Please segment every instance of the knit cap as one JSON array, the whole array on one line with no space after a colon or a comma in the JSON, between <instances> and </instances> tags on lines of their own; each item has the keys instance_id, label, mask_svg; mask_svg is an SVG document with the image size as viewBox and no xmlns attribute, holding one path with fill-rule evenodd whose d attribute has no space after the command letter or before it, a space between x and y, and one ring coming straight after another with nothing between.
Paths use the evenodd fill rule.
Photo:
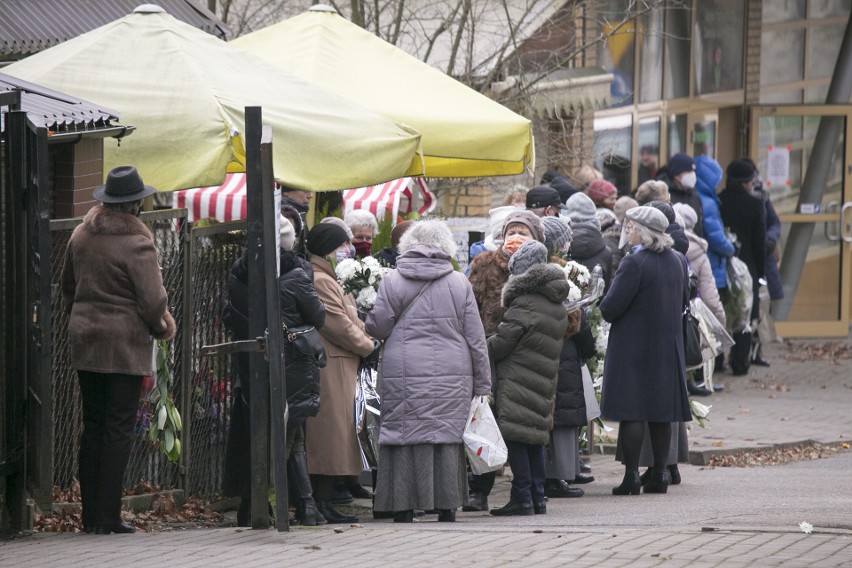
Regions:
<instances>
[{"instance_id":1,"label":"knit cap","mask_svg":"<svg viewBox=\"0 0 852 568\"><path fill-rule=\"evenodd\" d=\"M505 240L506 227L514 223L519 223L525 225L530 231L533 238L540 243L544 243L544 231L541 219L531 211L525 210L520 210L516 209L507 216L504 222L502 235Z\"/></svg>"},{"instance_id":2,"label":"knit cap","mask_svg":"<svg viewBox=\"0 0 852 568\"><path fill-rule=\"evenodd\" d=\"M569 198L566 204L567 211L567 215L574 225L585 223L592 225L599 229L600 226L597 220L596 213L597 208L595 204L589 196L583 193L576 193Z\"/></svg>"},{"instance_id":3,"label":"knit cap","mask_svg":"<svg viewBox=\"0 0 852 568\"><path fill-rule=\"evenodd\" d=\"M279 243L281 250L289 251L293 249L296 237L295 230L292 223L285 216L281 215L280 218Z\"/></svg>"},{"instance_id":4,"label":"knit cap","mask_svg":"<svg viewBox=\"0 0 852 568\"><path fill-rule=\"evenodd\" d=\"M692 231L697 222L697 214L694 208L685 203L678 203L673 206L675 213L681 217L683 221L683 229Z\"/></svg>"},{"instance_id":5,"label":"knit cap","mask_svg":"<svg viewBox=\"0 0 852 568\"><path fill-rule=\"evenodd\" d=\"M687 154L682 152L679 152L672 156L668 162L667 169L669 176L673 179L681 173L695 170L695 166L693 158Z\"/></svg>"},{"instance_id":6,"label":"knit cap","mask_svg":"<svg viewBox=\"0 0 852 568\"><path fill-rule=\"evenodd\" d=\"M573 238L573 233L568 222L560 217L545 217L541 219L544 229L544 236L545 234L544 244L547 250L552 253L561 250L566 242L571 242Z\"/></svg>"},{"instance_id":7,"label":"knit cap","mask_svg":"<svg viewBox=\"0 0 852 568\"><path fill-rule=\"evenodd\" d=\"M595 179L589 185L587 191L589 196L595 204L599 206L603 205L605 199L617 196L617 190L615 186L607 180L601 179Z\"/></svg>"},{"instance_id":8,"label":"knit cap","mask_svg":"<svg viewBox=\"0 0 852 568\"><path fill-rule=\"evenodd\" d=\"M345 231L337 223L324 223L322 222L318 224L308 233L306 245L309 252L317 256L324 257L331 253L341 245L349 240Z\"/></svg>"},{"instance_id":9,"label":"knit cap","mask_svg":"<svg viewBox=\"0 0 852 568\"><path fill-rule=\"evenodd\" d=\"M526 272L535 265L540 264L545 264L548 259L548 254L546 246L537 240L528 240L522 244L514 254L510 257L508 265L509 270L512 275L519 275Z\"/></svg>"}]
</instances>

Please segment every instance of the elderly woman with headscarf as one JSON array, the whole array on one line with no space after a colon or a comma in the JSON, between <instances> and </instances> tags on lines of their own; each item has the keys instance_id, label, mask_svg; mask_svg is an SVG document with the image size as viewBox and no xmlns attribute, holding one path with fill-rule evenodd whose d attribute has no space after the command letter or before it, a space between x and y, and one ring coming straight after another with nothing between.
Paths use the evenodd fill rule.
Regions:
<instances>
[{"instance_id":1,"label":"elderly woman with headscarf","mask_svg":"<svg viewBox=\"0 0 852 568\"><path fill-rule=\"evenodd\" d=\"M611 325L605 360L601 404L602 416L619 422L619 443L624 455L625 473L622 484L612 490L614 495L637 495L640 490L639 461L646 422L650 432L654 464L645 493L665 493L671 480L666 465L670 445L672 422L685 422L691 418L686 386L682 312L688 300L686 263L682 257L671 250L672 240L665 232L669 222L660 211L644 205L626 212L628 237L633 252L622 260L610 288L600 304L602 315Z\"/></svg>"},{"instance_id":2,"label":"elderly woman with headscarf","mask_svg":"<svg viewBox=\"0 0 852 568\"><path fill-rule=\"evenodd\" d=\"M67 245L60 281L63 298L70 311L68 326L70 365L78 374L83 410L83 425L79 453L79 475L84 532L97 534L132 533L136 529L122 521L120 514L124 475L132 446L142 377L152 373L151 359L154 339L171 339L175 334L175 322L167 308L168 303L153 237L147 226L138 218L144 198L156 192L155 188L145 185L134 166L121 166L110 171L105 185L96 188L92 197L102 203L91 209L74 231Z\"/></svg>"},{"instance_id":3,"label":"elderly woman with headscarf","mask_svg":"<svg viewBox=\"0 0 852 568\"><path fill-rule=\"evenodd\" d=\"M504 221L500 236L502 243L495 250L482 253L472 260L468 277L470 281L486 336L495 333L505 310L502 304L502 290L510 275L508 264L510 258L524 242L532 239L544 243L544 231L541 218L529 211L515 209L509 212ZM469 511L489 511L487 498L493 486L497 474L492 472L484 474L472 476L470 487L470 503L462 510Z\"/></svg>"},{"instance_id":4,"label":"elderly woman with headscarf","mask_svg":"<svg viewBox=\"0 0 852 568\"><path fill-rule=\"evenodd\" d=\"M394 522L412 522L415 509L437 510L441 522L454 522L456 509L467 502L465 459L462 437L472 398L491 392L491 374L484 332L470 284L463 275L454 271L451 260L457 250L452 235L444 221L417 221L402 236L396 269L382 279L375 304L366 321L366 332L386 342L382 351L380 394L382 401L382 415L379 439L378 477L374 510L394 512Z\"/></svg>"},{"instance_id":5,"label":"elderly woman with headscarf","mask_svg":"<svg viewBox=\"0 0 852 568\"><path fill-rule=\"evenodd\" d=\"M337 280L330 260L349 247L346 231L334 223L319 223L307 235L307 248L317 294L325 306L325 324L319 332L327 358L327 364L320 372L321 407L317 415L306 420L305 427L308 467L312 480L317 509L331 523L346 523L357 522L357 517L342 515L331 504L335 482L343 482L342 478L360 475L363 469L359 444L354 426L354 395L360 358L370 356L379 346L365 333L363 324L358 317L355 302L350 293L346 295Z\"/></svg>"}]
</instances>

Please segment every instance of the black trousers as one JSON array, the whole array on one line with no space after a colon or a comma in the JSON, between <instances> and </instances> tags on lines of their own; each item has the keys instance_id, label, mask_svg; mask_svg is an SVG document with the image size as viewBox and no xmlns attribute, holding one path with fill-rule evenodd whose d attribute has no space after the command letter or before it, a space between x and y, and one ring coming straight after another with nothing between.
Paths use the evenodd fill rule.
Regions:
<instances>
[{"instance_id":1,"label":"black trousers","mask_svg":"<svg viewBox=\"0 0 852 568\"><path fill-rule=\"evenodd\" d=\"M528 444L506 440L506 444L508 451L508 460L513 476L511 487L511 500L520 503L541 503L545 502L544 485L546 473L545 446Z\"/></svg>"},{"instance_id":2,"label":"black trousers","mask_svg":"<svg viewBox=\"0 0 852 568\"><path fill-rule=\"evenodd\" d=\"M82 517L84 525L113 526L121 522L120 512L123 489L123 480L132 446L141 386L141 376L78 371L83 407L83 430L80 441L79 460L79 478L82 501Z\"/></svg>"}]
</instances>

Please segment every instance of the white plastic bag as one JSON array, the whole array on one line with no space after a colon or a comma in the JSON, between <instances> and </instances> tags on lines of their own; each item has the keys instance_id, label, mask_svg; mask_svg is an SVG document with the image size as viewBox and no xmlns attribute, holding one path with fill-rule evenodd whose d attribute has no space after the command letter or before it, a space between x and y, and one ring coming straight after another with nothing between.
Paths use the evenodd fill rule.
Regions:
<instances>
[{"instance_id":1,"label":"white plastic bag","mask_svg":"<svg viewBox=\"0 0 852 568\"><path fill-rule=\"evenodd\" d=\"M485 396L477 396L472 399L467 422L463 435L463 440L472 473L479 475L496 470L503 466L507 460L508 451L492 411Z\"/></svg>"},{"instance_id":2,"label":"white plastic bag","mask_svg":"<svg viewBox=\"0 0 852 568\"><path fill-rule=\"evenodd\" d=\"M597 399L594 386L590 372L587 365L583 364L581 368L581 372L586 413L586 421L590 422L601 416L600 406Z\"/></svg>"}]
</instances>

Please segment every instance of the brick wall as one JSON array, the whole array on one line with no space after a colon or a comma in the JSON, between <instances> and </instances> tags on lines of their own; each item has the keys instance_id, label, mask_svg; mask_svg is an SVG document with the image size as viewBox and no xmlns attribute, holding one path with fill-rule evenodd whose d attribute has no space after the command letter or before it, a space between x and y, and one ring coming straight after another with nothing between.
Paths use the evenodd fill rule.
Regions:
<instances>
[{"instance_id":1,"label":"brick wall","mask_svg":"<svg viewBox=\"0 0 852 568\"><path fill-rule=\"evenodd\" d=\"M758 104L760 96L760 69L761 47L762 9L762 0L749 0L746 9L745 68L745 101L747 105Z\"/></svg>"},{"instance_id":2,"label":"brick wall","mask_svg":"<svg viewBox=\"0 0 852 568\"><path fill-rule=\"evenodd\" d=\"M445 216L460 217L487 217L489 210L492 206L492 189L489 184L471 180L462 182L458 185L441 192L438 206Z\"/></svg>"},{"instance_id":3,"label":"brick wall","mask_svg":"<svg viewBox=\"0 0 852 568\"><path fill-rule=\"evenodd\" d=\"M57 146L53 168L53 219L81 217L98 202L92 198L92 191L103 182L103 140L99 138L84 138L74 144L64 144Z\"/></svg>"}]
</instances>

